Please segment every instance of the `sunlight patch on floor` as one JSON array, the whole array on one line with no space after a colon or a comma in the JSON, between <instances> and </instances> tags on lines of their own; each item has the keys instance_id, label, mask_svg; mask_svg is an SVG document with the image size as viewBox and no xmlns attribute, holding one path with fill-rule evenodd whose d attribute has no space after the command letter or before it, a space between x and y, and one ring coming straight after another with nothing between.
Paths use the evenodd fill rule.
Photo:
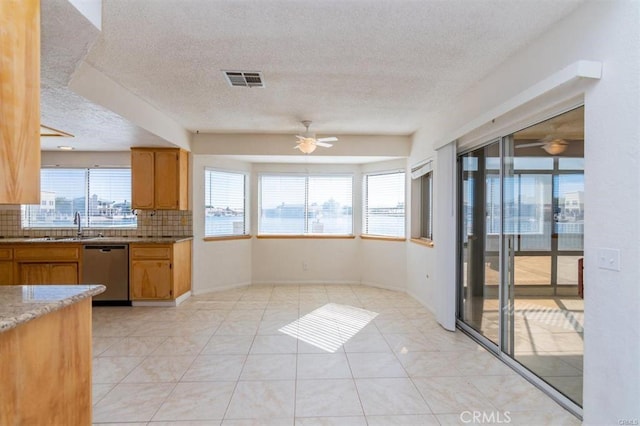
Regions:
<instances>
[{"instance_id":1,"label":"sunlight patch on floor","mask_svg":"<svg viewBox=\"0 0 640 426\"><path fill-rule=\"evenodd\" d=\"M309 313L279 329L279 331L326 351L332 353L337 350L376 317L378 313L351 306L329 303Z\"/></svg>"}]
</instances>

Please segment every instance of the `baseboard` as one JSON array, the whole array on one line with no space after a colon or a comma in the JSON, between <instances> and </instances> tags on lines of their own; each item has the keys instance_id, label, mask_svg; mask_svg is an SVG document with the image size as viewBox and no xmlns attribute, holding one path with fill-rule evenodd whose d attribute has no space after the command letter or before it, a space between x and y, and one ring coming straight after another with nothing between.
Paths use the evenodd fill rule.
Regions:
<instances>
[{"instance_id":1,"label":"baseboard","mask_svg":"<svg viewBox=\"0 0 640 426\"><path fill-rule=\"evenodd\" d=\"M131 305L135 307L175 307L179 305L191 296L191 290L173 300L167 301L132 301Z\"/></svg>"},{"instance_id":2,"label":"baseboard","mask_svg":"<svg viewBox=\"0 0 640 426\"><path fill-rule=\"evenodd\" d=\"M406 293L406 290L401 288L395 287L380 283L363 281L362 280L361 284L367 286L377 288L402 292Z\"/></svg>"},{"instance_id":3,"label":"baseboard","mask_svg":"<svg viewBox=\"0 0 640 426\"><path fill-rule=\"evenodd\" d=\"M426 309L432 314L435 316L435 313L431 306L423 300L413 292L407 289L406 293L417 301Z\"/></svg>"},{"instance_id":4,"label":"baseboard","mask_svg":"<svg viewBox=\"0 0 640 426\"><path fill-rule=\"evenodd\" d=\"M302 285L300 286L309 285L358 285L362 284L358 281L339 281L317 280L311 280L307 281L254 281L250 284L255 285Z\"/></svg>"},{"instance_id":5,"label":"baseboard","mask_svg":"<svg viewBox=\"0 0 640 426\"><path fill-rule=\"evenodd\" d=\"M246 287L252 284L251 282L243 282L245 283L240 283L230 284L213 288L209 288L205 289L202 291L198 291L196 292L192 290L194 296L197 296L215 292L235 289L237 288Z\"/></svg>"}]
</instances>

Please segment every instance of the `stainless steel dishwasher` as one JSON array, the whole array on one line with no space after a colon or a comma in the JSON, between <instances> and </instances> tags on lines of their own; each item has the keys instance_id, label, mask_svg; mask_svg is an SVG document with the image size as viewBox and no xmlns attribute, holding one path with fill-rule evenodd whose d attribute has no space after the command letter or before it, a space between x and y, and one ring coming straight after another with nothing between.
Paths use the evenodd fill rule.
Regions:
<instances>
[{"instance_id":1,"label":"stainless steel dishwasher","mask_svg":"<svg viewBox=\"0 0 640 426\"><path fill-rule=\"evenodd\" d=\"M92 298L98 302L113 302L113 304L129 304L129 269L128 248L127 244L102 245L84 244L83 263L83 283L90 284L100 284L105 285L106 291Z\"/></svg>"}]
</instances>

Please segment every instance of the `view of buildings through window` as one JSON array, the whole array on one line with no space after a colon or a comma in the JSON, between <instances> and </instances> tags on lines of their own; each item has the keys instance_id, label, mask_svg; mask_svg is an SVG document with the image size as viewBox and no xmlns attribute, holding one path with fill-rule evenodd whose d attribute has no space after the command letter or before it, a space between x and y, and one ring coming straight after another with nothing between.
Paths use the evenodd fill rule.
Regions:
<instances>
[{"instance_id":1,"label":"view of buildings through window","mask_svg":"<svg viewBox=\"0 0 640 426\"><path fill-rule=\"evenodd\" d=\"M394 237L405 237L405 172L394 172L392 173L366 175L364 181L364 201L363 234L376 235Z\"/></svg>"},{"instance_id":2,"label":"view of buildings through window","mask_svg":"<svg viewBox=\"0 0 640 426\"><path fill-rule=\"evenodd\" d=\"M303 176L299 175L265 175L260 176L259 234L290 234L294 235L315 234L353 235L353 227L352 194L353 176L337 175Z\"/></svg>"},{"instance_id":3,"label":"view of buildings through window","mask_svg":"<svg viewBox=\"0 0 640 426\"><path fill-rule=\"evenodd\" d=\"M512 176L505 178L505 191L503 227L505 233L522 235L518 241L520 250L550 250L550 238L552 234L558 235L558 250L583 250L584 218L584 185L583 160L579 158L526 158L515 158L515 171ZM487 235L499 235L501 222L499 158L486 158L487 175L485 184L487 221ZM472 204L475 181L470 177L463 185L463 190ZM477 158L463 157L465 171L477 170ZM463 214L469 218L474 213L466 203L463 207ZM472 233L470 227L462 237ZM471 221L467 220L468 228Z\"/></svg>"},{"instance_id":4,"label":"view of buildings through window","mask_svg":"<svg viewBox=\"0 0 640 426\"><path fill-rule=\"evenodd\" d=\"M131 169L41 169L41 203L37 205L22 205L22 222L23 228L35 228L39 227L52 228L74 227L74 217L76 211L80 213L83 227L95 228L136 227L136 218L131 208Z\"/></svg>"},{"instance_id":5,"label":"view of buildings through window","mask_svg":"<svg viewBox=\"0 0 640 426\"><path fill-rule=\"evenodd\" d=\"M246 177L244 173L220 171L207 169L205 172L205 237L212 236L242 235L247 233L246 227L245 204L245 181Z\"/></svg>"}]
</instances>

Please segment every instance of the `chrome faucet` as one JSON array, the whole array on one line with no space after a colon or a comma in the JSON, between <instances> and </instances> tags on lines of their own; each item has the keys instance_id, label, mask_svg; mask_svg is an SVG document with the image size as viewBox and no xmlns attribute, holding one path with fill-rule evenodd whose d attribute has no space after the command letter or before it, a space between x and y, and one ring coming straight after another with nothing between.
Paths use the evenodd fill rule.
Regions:
<instances>
[{"instance_id":1,"label":"chrome faucet","mask_svg":"<svg viewBox=\"0 0 640 426\"><path fill-rule=\"evenodd\" d=\"M82 237L81 218L80 212L78 211L76 211L74 215L74 219L73 224L76 225L77 225L77 235L79 238Z\"/></svg>"}]
</instances>

